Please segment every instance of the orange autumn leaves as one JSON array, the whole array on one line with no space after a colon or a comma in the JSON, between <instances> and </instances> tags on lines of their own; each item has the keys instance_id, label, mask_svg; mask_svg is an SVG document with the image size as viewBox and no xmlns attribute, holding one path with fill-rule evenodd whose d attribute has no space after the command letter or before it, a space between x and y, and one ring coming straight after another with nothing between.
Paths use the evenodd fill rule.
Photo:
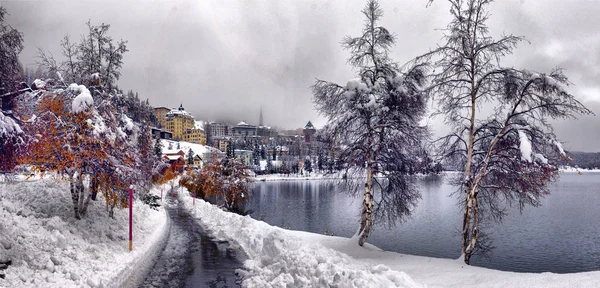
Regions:
<instances>
[{"instance_id":1,"label":"orange autumn leaves","mask_svg":"<svg viewBox=\"0 0 600 288\"><path fill-rule=\"evenodd\" d=\"M22 163L32 166L35 171L42 172L55 172L60 177L70 177L74 175L89 175L95 182L92 188L93 192L101 191L104 195L108 205L112 208L118 205L127 206L119 193L126 190L130 184L127 179L126 174L135 168L135 162L134 155L127 149L128 145L124 139L110 135L110 128L98 129L93 125L105 126L110 124L92 108L79 113L71 112L72 95L68 93L58 93L48 92L41 95L37 107L38 114L35 120L25 126L26 133L33 136L26 153L22 157Z\"/></svg>"}]
</instances>

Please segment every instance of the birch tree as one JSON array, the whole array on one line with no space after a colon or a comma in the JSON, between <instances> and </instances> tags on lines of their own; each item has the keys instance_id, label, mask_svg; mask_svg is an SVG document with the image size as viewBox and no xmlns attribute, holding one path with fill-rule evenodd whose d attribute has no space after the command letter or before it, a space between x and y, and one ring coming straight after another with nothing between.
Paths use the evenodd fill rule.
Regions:
<instances>
[{"instance_id":1,"label":"birch tree","mask_svg":"<svg viewBox=\"0 0 600 288\"><path fill-rule=\"evenodd\" d=\"M370 0L362 11L366 21L359 37L345 37L341 45L351 53L348 62L357 72L357 79L349 81L343 86L330 82L319 80L311 87L317 109L328 121L325 131L340 140L339 160L346 164L344 187L355 193L364 192L360 224L358 232L359 238L358 244L362 246L366 242L375 220L385 220L389 225L409 214L420 196L418 192L406 176L409 167L413 165L411 154L426 134L426 129L419 124L425 112L425 96L421 88L425 81L425 64L413 64L409 67L400 67L388 55L395 42L395 37L386 28L379 26L379 21L384 14L377 1ZM375 186L382 192L379 197L374 197ZM358 185L356 179L362 184Z\"/></svg>"},{"instance_id":2,"label":"birch tree","mask_svg":"<svg viewBox=\"0 0 600 288\"><path fill-rule=\"evenodd\" d=\"M432 76L432 84L429 90L434 96L438 109L452 129L450 133L436 142L446 160L463 163L463 175L456 181L464 211L463 216L461 250L464 261L468 265L472 254L484 247L480 241L482 220L501 220L510 205L516 205L521 209L526 205L539 206L543 197L549 194L548 184L557 179L559 159L566 156L547 119L567 118L592 113L564 88L570 84L562 69L556 69L547 74L501 66L500 59L512 53L517 44L525 40L522 36L502 35L498 40L491 37L486 23L489 17L488 7L492 0L449 0L452 19L445 30L443 39L445 43L424 57L435 60Z\"/></svg>"}]
</instances>

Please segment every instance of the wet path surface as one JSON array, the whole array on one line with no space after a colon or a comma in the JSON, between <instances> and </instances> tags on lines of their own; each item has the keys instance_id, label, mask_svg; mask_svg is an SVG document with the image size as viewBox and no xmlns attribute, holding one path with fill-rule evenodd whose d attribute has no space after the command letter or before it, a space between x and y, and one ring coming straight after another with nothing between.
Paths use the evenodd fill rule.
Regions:
<instances>
[{"instance_id":1,"label":"wet path surface","mask_svg":"<svg viewBox=\"0 0 600 288\"><path fill-rule=\"evenodd\" d=\"M241 280L234 271L242 267L241 259L243 257L240 252L230 248L227 242L218 242L209 237L202 228L184 208L180 204L177 200L170 195L165 198L164 206L168 213L171 220L171 228L165 249L160 255L156 263L143 283L140 287L240 287Z\"/></svg>"}]
</instances>

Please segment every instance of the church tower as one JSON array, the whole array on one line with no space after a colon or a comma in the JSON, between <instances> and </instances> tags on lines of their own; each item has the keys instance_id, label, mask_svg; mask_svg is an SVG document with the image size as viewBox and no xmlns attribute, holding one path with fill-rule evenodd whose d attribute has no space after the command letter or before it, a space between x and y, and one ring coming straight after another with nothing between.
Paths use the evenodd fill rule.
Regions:
<instances>
[{"instance_id":1,"label":"church tower","mask_svg":"<svg viewBox=\"0 0 600 288\"><path fill-rule=\"evenodd\" d=\"M263 114L262 107L261 105L260 110L259 123L259 127L264 125L263 120Z\"/></svg>"}]
</instances>

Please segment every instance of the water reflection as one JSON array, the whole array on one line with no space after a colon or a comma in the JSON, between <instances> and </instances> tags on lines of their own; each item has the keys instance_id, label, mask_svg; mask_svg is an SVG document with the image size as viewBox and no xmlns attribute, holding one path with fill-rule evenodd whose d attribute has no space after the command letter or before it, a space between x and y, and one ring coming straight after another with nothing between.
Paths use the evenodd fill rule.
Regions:
<instances>
[{"instance_id":1,"label":"water reflection","mask_svg":"<svg viewBox=\"0 0 600 288\"><path fill-rule=\"evenodd\" d=\"M472 258L473 265L511 271L528 272L555 272L560 273L599 270L600 266L600 220L600 191L596 188L600 183L600 173L580 174L563 174L558 182L551 186L551 195L544 199L540 208L526 207L521 215L517 208L509 208L509 214L504 220L504 225L493 224L486 229L496 247L488 259ZM358 227L360 206L362 199L336 192L332 184L324 181L300 181L258 182L247 208L254 210L252 217L280 227L323 234L330 234L348 237L352 236ZM432 257L455 258L460 257L460 227L462 220L462 211L454 197L449 196L457 189L446 181L435 179L419 179L422 197L410 218L390 230L386 226L376 225L368 241L385 250Z\"/></svg>"}]
</instances>

